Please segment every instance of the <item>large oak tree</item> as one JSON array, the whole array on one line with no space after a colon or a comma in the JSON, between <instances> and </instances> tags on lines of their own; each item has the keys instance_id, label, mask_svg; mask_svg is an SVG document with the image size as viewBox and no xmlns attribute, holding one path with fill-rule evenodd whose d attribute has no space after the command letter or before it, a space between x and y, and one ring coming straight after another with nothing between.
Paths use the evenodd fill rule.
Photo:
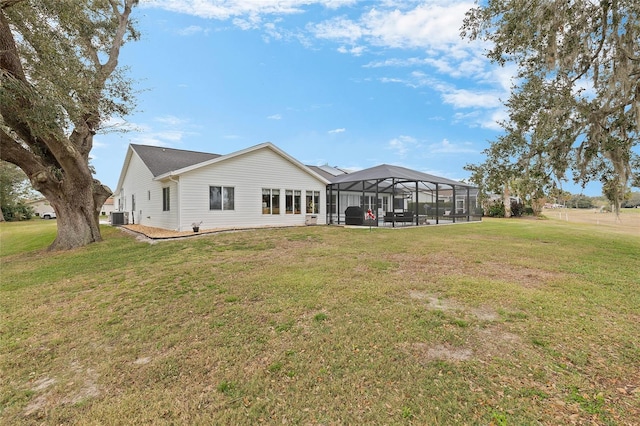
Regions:
<instances>
[{"instance_id":1,"label":"large oak tree","mask_svg":"<svg viewBox=\"0 0 640 426\"><path fill-rule=\"evenodd\" d=\"M533 172L536 181L548 187L572 174L573 181L583 184L600 179L605 194L618 208L630 185L638 185L640 173L638 150L640 141L640 3L636 0L490 0L468 12L462 32L464 36L489 42L488 58L499 64L514 62L518 67L517 82L507 103L509 119L504 122L505 136L498 138L486 152L488 158L484 164L468 168L493 174L493 165L498 163L497 176L503 172L505 162L511 164L510 170L523 174Z\"/></svg>"},{"instance_id":2,"label":"large oak tree","mask_svg":"<svg viewBox=\"0 0 640 426\"><path fill-rule=\"evenodd\" d=\"M98 217L101 207L112 191L93 177L89 159L94 136L110 117L127 114L133 106L130 83L118 66L120 49L126 41L139 38L130 16L138 0L0 0L0 159L16 164L26 173L33 187L44 195L57 213L58 232L50 249L70 249L101 240Z\"/></svg>"}]
</instances>

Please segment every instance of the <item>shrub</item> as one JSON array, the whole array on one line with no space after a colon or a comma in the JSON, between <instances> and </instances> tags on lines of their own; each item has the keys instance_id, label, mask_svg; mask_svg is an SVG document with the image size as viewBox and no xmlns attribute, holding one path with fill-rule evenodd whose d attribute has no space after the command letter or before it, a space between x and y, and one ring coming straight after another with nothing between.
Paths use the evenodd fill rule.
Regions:
<instances>
[{"instance_id":1,"label":"shrub","mask_svg":"<svg viewBox=\"0 0 640 426\"><path fill-rule=\"evenodd\" d=\"M524 204L521 202L515 200L511 200L511 216L519 217L523 215L524 209Z\"/></svg>"},{"instance_id":2,"label":"shrub","mask_svg":"<svg viewBox=\"0 0 640 426\"><path fill-rule=\"evenodd\" d=\"M505 213L505 210L504 205L502 200L497 200L489 204L489 207L487 212L487 216L492 217L504 217Z\"/></svg>"},{"instance_id":3,"label":"shrub","mask_svg":"<svg viewBox=\"0 0 640 426\"><path fill-rule=\"evenodd\" d=\"M32 218L34 214L34 211L32 207L28 206L21 202L19 202L13 205L5 205L1 206L4 219L9 222L14 221L28 220Z\"/></svg>"}]
</instances>

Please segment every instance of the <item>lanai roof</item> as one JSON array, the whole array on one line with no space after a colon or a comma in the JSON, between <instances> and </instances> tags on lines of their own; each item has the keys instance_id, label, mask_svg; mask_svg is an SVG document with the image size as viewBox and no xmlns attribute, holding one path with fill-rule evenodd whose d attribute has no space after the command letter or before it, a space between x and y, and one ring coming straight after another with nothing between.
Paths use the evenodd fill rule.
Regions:
<instances>
[{"instance_id":1,"label":"lanai roof","mask_svg":"<svg viewBox=\"0 0 640 426\"><path fill-rule=\"evenodd\" d=\"M474 187L471 185L453 180L428 174L402 167L385 164L347 174L336 176L331 179L331 184L349 183L367 181L379 181L395 179L396 182L400 181L442 184L469 187Z\"/></svg>"}]
</instances>

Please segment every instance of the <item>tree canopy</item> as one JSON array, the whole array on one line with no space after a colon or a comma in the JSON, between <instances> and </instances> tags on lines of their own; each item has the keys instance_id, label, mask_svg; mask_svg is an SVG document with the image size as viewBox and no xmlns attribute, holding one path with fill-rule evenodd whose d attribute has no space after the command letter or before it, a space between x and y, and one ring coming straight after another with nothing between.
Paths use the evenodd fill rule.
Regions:
<instances>
[{"instance_id":1,"label":"tree canopy","mask_svg":"<svg viewBox=\"0 0 640 426\"><path fill-rule=\"evenodd\" d=\"M138 0L0 0L0 159L18 165L29 178L33 187L47 198L58 214L58 235L51 248L64 249L81 246L101 239L98 223L98 212L111 191L92 176L89 158L94 136L110 117L128 114L133 107L130 82L118 66L119 51L125 42L139 37L130 18L131 13Z\"/></svg>"},{"instance_id":2,"label":"tree canopy","mask_svg":"<svg viewBox=\"0 0 640 426\"><path fill-rule=\"evenodd\" d=\"M487 57L499 64L516 63L518 71L510 97L506 103L509 116L502 124L506 134L491 143L485 164L468 166L476 175L495 183L497 175L505 184L510 178L526 176L547 190L571 175L574 182L582 184L597 180L602 181L604 193L618 208L630 185L640 185L640 158L638 152L640 128L640 2L633 0L588 1L544 0L490 0L468 12L462 30L462 36L489 42Z\"/></svg>"}]
</instances>

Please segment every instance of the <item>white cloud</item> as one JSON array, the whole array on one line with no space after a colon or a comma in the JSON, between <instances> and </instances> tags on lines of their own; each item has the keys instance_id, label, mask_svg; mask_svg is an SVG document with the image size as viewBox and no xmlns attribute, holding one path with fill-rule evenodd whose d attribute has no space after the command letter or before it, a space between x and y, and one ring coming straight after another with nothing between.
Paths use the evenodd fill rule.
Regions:
<instances>
[{"instance_id":1,"label":"white cloud","mask_svg":"<svg viewBox=\"0 0 640 426\"><path fill-rule=\"evenodd\" d=\"M169 130L165 131L162 131L154 133L153 135L159 139L168 141L173 142L177 142L181 141L184 135L184 132L179 130Z\"/></svg>"},{"instance_id":2,"label":"white cloud","mask_svg":"<svg viewBox=\"0 0 640 426\"><path fill-rule=\"evenodd\" d=\"M184 119L173 115L165 115L152 118L151 123L140 123L132 124L128 123L129 137L131 143L138 144L167 147L172 147L179 146L186 137L197 134L193 132L194 125L188 119Z\"/></svg>"},{"instance_id":3,"label":"white cloud","mask_svg":"<svg viewBox=\"0 0 640 426\"><path fill-rule=\"evenodd\" d=\"M500 89L490 89L484 91L480 89L473 90L456 88L453 84L440 80L420 71L414 71L404 78L396 78L384 77L379 80L384 83L398 83L414 88L428 87L440 93L443 103L450 105L455 109L465 109L471 111L454 114L454 122L462 122L471 127L480 127L495 130L500 130L500 126L495 121L504 120L506 116L505 108L500 98L507 98L509 93Z\"/></svg>"},{"instance_id":4,"label":"white cloud","mask_svg":"<svg viewBox=\"0 0 640 426\"><path fill-rule=\"evenodd\" d=\"M392 67L399 67L418 66L426 64L426 60L414 57L410 58L389 58L379 61L371 62L365 65L364 64L364 68L369 68Z\"/></svg>"},{"instance_id":5,"label":"white cloud","mask_svg":"<svg viewBox=\"0 0 640 426\"><path fill-rule=\"evenodd\" d=\"M331 130L327 133L332 134L342 133L346 131L346 129L344 128L338 128L336 129Z\"/></svg>"},{"instance_id":6,"label":"white cloud","mask_svg":"<svg viewBox=\"0 0 640 426\"><path fill-rule=\"evenodd\" d=\"M459 30L466 12L474 6L473 2L462 1L439 4L427 3L421 4L410 10L402 11L396 6L390 9L383 4L372 3L374 6L357 20L349 19L345 17L335 17L320 23L308 25L307 29L315 33L315 37L353 44L358 41L366 42L376 46L396 48L420 48L442 50L450 50L452 45L458 45L464 42L460 39Z\"/></svg>"},{"instance_id":7,"label":"white cloud","mask_svg":"<svg viewBox=\"0 0 640 426\"><path fill-rule=\"evenodd\" d=\"M436 153L452 154L467 153L476 153L477 151L473 149L470 143L456 144L452 143L445 138L440 143L432 144L428 146L429 152L433 154Z\"/></svg>"},{"instance_id":8,"label":"white cloud","mask_svg":"<svg viewBox=\"0 0 640 426\"><path fill-rule=\"evenodd\" d=\"M462 89L455 89L441 95L444 102L451 105L455 108L497 108L502 106L499 93L491 92L479 92Z\"/></svg>"},{"instance_id":9,"label":"white cloud","mask_svg":"<svg viewBox=\"0 0 640 426\"><path fill-rule=\"evenodd\" d=\"M395 152L398 156L403 157L408 153L409 149L419 146L418 142L414 137L402 135L389 141L387 147L391 150Z\"/></svg>"},{"instance_id":10,"label":"white cloud","mask_svg":"<svg viewBox=\"0 0 640 426\"><path fill-rule=\"evenodd\" d=\"M311 31L318 38L327 39L354 44L366 35L366 28L364 28L358 23L343 17L338 17L316 24L311 24L307 26L307 30Z\"/></svg>"},{"instance_id":11,"label":"white cloud","mask_svg":"<svg viewBox=\"0 0 640 426\"><path fill-rule=\"evenodd\" d=\"M260 15L277 15L302 13L305 7L312 5L320 5L330 9L335 9L356 3L356 0L141 0L142 7L152 7L161 8L170 11L188 14L204 18L224 20L236 17L247 16L251 18L248 22Z\"/></svg>"},{"instance_id":12,"label":"white cloud","mask_svg":"<svg viewBox=\"0 0 640 426\"><path fill-rule=\"evenodd\" d=\"M360 56L366 51L366 47L364 46L354 46L349 48L345 46L341 46L336 49L340 53L349 53L355 56Z\"/></svg>"},{"instance_id":13,"label":"white cloud","mask_svg":"<svg viewBox=\"0 0 640 426\"><path fill-rule=\"evenodd\" d=\"M165 147L170 147L170 144L162 140L151 135L139 135L141 136L132 137L129 141L133 144L147 145Z\"/></svg>"},{"instance_id":14,"label":"white cloud","mask_svg":"<svg viewBox=\"0 0 640 426\"><path fill-rule=\"evenodd\" d=\"M201 33L205 35L209 33L209 29L206 29L202 27L194 25L181 29L177 31L178 34L184 36L189 36Z\"/></svg>"},{"instance_id":15,"label":"white cloud","mask_svg":"<svg viewBox=\"0 0 640 426\"><path fill-rule=\"evenodd\" d=\"M147 132L131 137L131 143L137 144L157 146L168 147L172 147L180 144L185 136L185 132L177 130L168 130L166 131L159 131Z\"/></svg>"},{"instance_id":16,"label":"white cloud","mask_svg":"<svg viewBox=\"0 0 640 426\"><path fill-rule=\"evenodd\" d=\"M508 114L505 108L501 108L493 112L489 118L482 123L482 127L497 131L504 130L498 123L503 122L508 120Z\"/></svg>"},{"instance_id":17,"label":"white cloud","mask_svg":"<svg viewBox=\"0 0 640 426\"><path fill-rule=\"evenodd\" d=\"M282 118L281 114L275 114L270 116L269 116L266 118L273 120L281 120Z\"/></svg>"},{"instance_id":18,"label":"white cloud","mask_svg":"<svg viewBox=\"0 0 640 426\"><path fill-rule=\"evenodd\" d=\"M175 126L182 125L187 123L187 120L171 115L165 115L167 116L157 117L156 116L155 121L156 121L169 126Z\"/></svg>"},{"instance_id":19,"label":"white cloud","mask_svg":"<svg viewBox=\"0 0 640 426\"><path fill-rule=\"evenodd\" d=\"M411 10L404 12L397 9L390 12L373 9L362 17L361 21L368 30L372 43L382 46L400 48L434 48L439 50L446 49L451 45L460 43L459 29L465 14L474 4L470 2L462 2L441 5L427 4L422 4Z\"/></svg>"}]
</instances>

